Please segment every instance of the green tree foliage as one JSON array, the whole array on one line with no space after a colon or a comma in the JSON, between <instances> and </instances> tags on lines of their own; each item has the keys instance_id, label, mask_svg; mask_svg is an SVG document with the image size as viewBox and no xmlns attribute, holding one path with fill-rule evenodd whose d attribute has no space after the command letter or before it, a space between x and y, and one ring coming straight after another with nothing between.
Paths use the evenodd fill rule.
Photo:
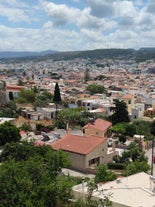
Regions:
<instances>
[{"instance_id":1,"label":"green tree foliage","mask_svg":"<svg viewBox=\"0 0 155 207\"><path fill-rule=\"evenodd\" d=\"M32 131L32 128L30 124L25 123L24 122L20 128L21 130L28 131Z\"/></svg>"},{"instance_id":2,"label":"green tree foliage","mask_svg":"<svg viewBox=\"0 0 155 207\"><path fill-rule=\"evenodd\" d=\"M11 101L14 100L13 92L11 90L9 93L9 98Z\"/></svg>"},{"instance_id":3,"label":"green tree foliage","mask_svg":"<svg viewBox=\"0 0 155 207\"><path fill-rule=\"evenodd\" d=\"M102 164L98 166L97 171L95 177L95 183L104 182L111 181L116 179L116 175L111 171L110 171L106 165L104 165Z\"/></svg>"},{"instance_id":4,"label":"green tree foliage","mask_svg":"<svg viewBox=\"0 0 155 207\"><path fill-rule=\"evenodd\" d=\"M83 109L84 108L79 108L71 109L73 108L69 108L62 110L58 113L58 117L55 123L55 125L59 128L64 128L65 130L67 122L69 125L70 126L83 126L87 123L88 123L90 117L93 117L94 115L88 112L84 112Z\"/></svg>"},{"instance_id":5,"label":"green tree foliage","mask_svg":"<svg viewBox=\"0 0 155 207\"><path fill-rule=\"evenodd\" d=\"M9 142L14 142L19 141L21 137L19 133L19 129L14 125L9 122L5 122L5 123L0 125L0 145L3 145Z\"/></svg>"},{"instance_id":6,"label":"green tree foliage","mask_svg":"<svg viewBox=\"0 0 155 207\"><path fill-rule=\"evenodd\" d=\"M123 101L121 101L117 99L114 101L115 107L112 108L112 109L114 113L109 117L113 124L121 123L125 122L129 122L130 121L127 109L126 103Z\"/></svg>"},{"instance_id":7,"label":"green tree foliage","mask_svg":"<svg viewBox=\"0 0 155 207\"><path fill-rule=\"evenodd\" d=\"M57 104L61 102L61 96L59 86L57 82L55 85L54 93L53 102Z\"/></svg>"},{"instance_id":8,"label":"green tree foliage","mask_svg":"<svg viewBox=\"0 0 155 207\"><path fill-rule=\"evenodd\" d=\"M126 141L126 136L125 135L121 135L119 136L119 140L121 143L125 143Z\"/></svg>"},{"instance_id":9,"label":"green tree foliage","mask_svg":"<svg viewBox=\"0 0 155 207\"><path fill-rule=\"evenodd\" d=\"M37 96L33 105L35 106L33 107L38 107L36 106L41 107L45 107L50 103L51 103L53 99L53 95L47 91L45 91L43 92Z\"/></svg>"},{"instance_id":10,"label":"green tree foliage","mask_svg":"<svg viewBox=\"0 0 155 207\"><path fill-rule=\"evenodd\" d=\"M103 193L101 194L105 196L101 199L93 199L93 193L96 189L97 190L99 191L97 185L94 181L95 180L89 180L91 181L87 182L87 193L88 191L87 197L86 195L84 199L79 198L81 199L76 200L76 201L69 204L65 205L65 207L97 207L101 206L102 207L102 206L111 207L112 205L112 201L111 203L110 199L112 196L112 194L104 195L104 190L99 193Z\"/></svg>"},{"instance_id":11,"label":"green tree foliage","mask_svg":"<svg viewBox=\"0 0 155 207\"><path fill-rule=\"evenodd\" d=\"M14 101L9 101L11 102L8 102L5 106L0 109L0 117L15 118L19 117L18 116L17 106L16 105Z\"/></svg>"},{"instance_id":12,"label":"green tree foliage","mask_svg":"<svg viewBox=\"0 0 155 207\"><path fill-rule=\"evenodd\" d=\"M143 135L146 137L144 138L150 139L150 134L151 136L150 131L150 126L151 128L150 122L138 119L138 120L133 121L133 125L135 126L136 130L136 134Z\"/></svg>"},{"instance_id":13,"label":"green tree foliage","mask_svg":"<svg viewBox=\"0 0 155 207\"><path fill-rule=\"evenodd\" d=\"M128 123L117 123L119 124L115 124L110 130L118 135L130 136L131 138L135 133L136 135L136 126L132 124Z\"/></svg>"},{"instance_id":14,"label":"green tree foliage","mask_svg":"<svg viewBox=\"0 0 155 207\"><path fill-rule=\"evenodd\" d=\"M90 80L90 77L89 70L90 69L86 68L84 74L84 82L86 82Z\"/></svg>"},{"instance_id":15,"label":"green tree foliage","mask_svg":"<svg viewBox=\"0 0 155 207\"><path fill-rule=\"evenodd\" d=\"M155 122L154 120L151 124L150 131L151 135L155 136Z\"/></svg>"},{"instance_id":16,"label":"green tree foliage","mask_svg":"<svg viewBox=\"0 0 155 207\"><path fill-rule=\"evenodd\" d=\"M103 85L91 84L87 86L86 89L90 94L91 95L98 93L104 93L105 91L105 87Z\"/></svg>"},{"instance_id":17,"label":"green tree foliage","mask_svg":"<svg viewBox=\"0 0 155 207\"><path fill-rule=\"evenodd\" d=\"M135 142L132 142L130 145L129 149L128 151L124 151L122 154L121 161L124 162L129 162L131 159L133 162L137 161L141 161L139 162L143 161L146 161L147 163L147 158L145 156L144 152L142 152L138 145L137 146Z\"/></svg>"},{"instance_id":18,"label":"green tree foliage","mask_svg":"<svg viewBox=\"0 0 155 207\"><path fill-rule=\"evenodd\" d=\"M45 146L39 147L26 143L20 144L17 143L12 145L12 146L8 144L4 147L4 151L2 155L3 159L0 170L0 207L10 207L14 206L21 207L40 207L51 206L56 207L59 202L63 206L67 203L69 198L72 198L71 191L71 185L68 181L68 177L62 177L61 172L62 167L68 166L69 162L66 154L61 151L54 152L49 146Z\"/></svg>"},{"instance_id":19,"label":"green tree foliage","mask_svg":"<svg viewBox=\"0 0 155 207\"><path fill-rule=\"evenodd\" d=\"M145 172L147 173L150 169L150 167L148 163L144 161L136 161L134 162L128 163L128 165L126 165L126 167L123 173L123 175L127 176L141 172Z\"/></svg>"},{"instance_id":20,"label":"green tree foliage","mask_svg":"<svg viewBox=\"0 0 155 207\"><path fill-rule=\"evenodd\" d=\"M33 103L35 100L36 95L34 91L35 90L30 90L22 89L19 93L19 97L15 100L19 103Z\"/></svg>"}]
</instances>

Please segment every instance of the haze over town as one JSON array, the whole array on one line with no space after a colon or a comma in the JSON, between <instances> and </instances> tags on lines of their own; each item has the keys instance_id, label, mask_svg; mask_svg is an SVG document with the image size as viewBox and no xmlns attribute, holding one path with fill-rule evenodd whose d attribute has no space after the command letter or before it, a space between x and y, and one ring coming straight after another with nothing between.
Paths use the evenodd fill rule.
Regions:
<instances>
[{"instance_id":1,"label":"haze over town","mask_svg":"<svg viewBox=\"0 0 155 207\"><path fill-rule=\"evenodd\" d=\"M155 22L155 0L75 0L54 0L50 1L44 0L37 0L33 1L29 0L0 0L0 9L1 13L0 18L0 51L38 51L49 50L65 51L82 50L104 48L135 48L155 46L154 44Z\"/></svg>"}]
</instances>

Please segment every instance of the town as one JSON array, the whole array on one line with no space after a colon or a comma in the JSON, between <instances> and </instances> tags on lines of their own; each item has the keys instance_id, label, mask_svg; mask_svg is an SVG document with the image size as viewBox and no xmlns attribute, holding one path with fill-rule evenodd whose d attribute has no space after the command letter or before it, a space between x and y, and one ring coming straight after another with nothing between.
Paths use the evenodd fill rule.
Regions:
<instances>
[{"instance_id":1,"label":"town","mask_svg":"<svg viewBox=\"0 0 155 207\"><path fill-rule=\"evenodd\" d=\"M155 64L153 59L137 62L132 58L115 57L111 58L75 58L56 60L52 57L45 60L38 60L28 59L17 61L0 62L0 134L1 154L0 158L1 162L8 160L12 157L17 156L22 157L18 151L18 143L24 147L29 146L36 148L46 147L52 151L67 153L71 165L61 164L61 174L76 177L80 177L81 181L79 185L74 185L72 189L75 199L84 198L89 197L89 186L86 181L87 179L94 180L97 184L97 188L93 188L91 196L98 200L106 198L110 204L104 202L104 206L123 207L131 206L133 207L146 206L153 207L155 202L155 169L154 164L155 160L154 153L155 119ZM5 128L11 126L19 130L19 137L13 131L7 134ZM62 206L68 202L68 197L61 201L58 206ZM71 201L67 206L72 206L76 201ZM101 202L93 206L102 206ZM17 152L12 151L13 147ZM112 197L108 197L112 192ZM15 140L15 144L11 143ZM0 190L4 186L0 186ZM2 198L1 202L6 198ZM52 205L56 206L56 202Z\"/></svg>"}]
</instances>

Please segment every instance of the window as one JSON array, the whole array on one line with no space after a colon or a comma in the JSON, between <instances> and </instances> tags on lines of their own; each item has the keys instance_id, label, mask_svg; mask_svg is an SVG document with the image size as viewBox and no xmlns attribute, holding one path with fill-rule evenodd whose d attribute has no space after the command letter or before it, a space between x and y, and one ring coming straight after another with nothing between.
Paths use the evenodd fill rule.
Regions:
<instances>
[{"instance_id":1,"label":"window","mask_svg":"<svg viewBox=\"0 0 155 207\"><path fill-rule=\"evenodd\" d=\"M100 158L99 157L89 160L89 166L94 165L94 164L98 165L99 163Z\"/></svg>"}]
</instances>

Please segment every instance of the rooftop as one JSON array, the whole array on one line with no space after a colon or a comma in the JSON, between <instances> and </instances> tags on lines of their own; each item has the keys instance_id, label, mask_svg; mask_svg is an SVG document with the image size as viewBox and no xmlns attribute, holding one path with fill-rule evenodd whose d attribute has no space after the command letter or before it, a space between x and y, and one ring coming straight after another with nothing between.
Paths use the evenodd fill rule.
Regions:
<instances>
[{"instance_id":1,"label":"rooftop","mask_svg":"<svg viewBox=\"0 0 155 207\"><path fill-rule=\"evenodd\" d=\"M72 134L66 134L63 138L53 143L52 144L53 149L57 150L61 149L65 151L77 153L85 155L88 154L94 149L105 141L107 139L97 137L95 136L83 136Z\"/></svg>"},{"instance_id":2,"label":"rooftop","mask_svg":"<svg viewBox=\"0 0 155 207\"><path fill-rule=\"evenodd\" d=\"M95 119L97 120L90 122L92 123L89 123L82 128L93 128L99 130L105 131L106 130L112 126L112 123L108 121L101 119Z\"/></svg>"},{"instance_id":3,"label":"rooftop","mask_svg":"<svg viewBox=\"0 0 155 207\"><path fill-rule=\"evenodd\" d=\"M112 197L109 199L113 202L113 206L134 207L155 207L155 181L155 177L151 177L151 176L143 172L126 177L120 178L117 179L117 180L105 183L102 183L98 184L98 190L93 193L93 196L99 199L100 198L104 198L104 195L112 194ZM87 193L87 187L82 188L82 183L81 185L75 186L73 189L75 193L78 192L85 194Z\"/></svg>"}]
</instances>

